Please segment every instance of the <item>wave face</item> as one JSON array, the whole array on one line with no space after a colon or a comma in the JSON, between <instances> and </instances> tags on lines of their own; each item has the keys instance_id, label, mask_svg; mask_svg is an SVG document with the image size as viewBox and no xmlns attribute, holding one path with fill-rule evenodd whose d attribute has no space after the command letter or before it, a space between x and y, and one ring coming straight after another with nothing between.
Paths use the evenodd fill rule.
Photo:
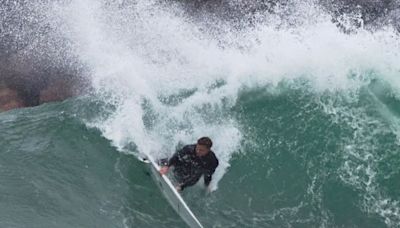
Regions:
<instances>
[{"instance_id":1,"label":"wave face","mask_svg":"<svg viewBox=\"0 0 400 228\"><path fill-rule=\"evenodd\" d=\"M90 94L63 102L0 113L0 177L2 181L0 212L3 216L0 226L9 227L91 227L183 227L183 222L174 213L149 177L145 166L135 158L143 153L159 157L169 156L178 148L206 135L213 139L215 153L221 162L212 181L213 194L204 197L200 185L184 191L184 197L206 227L398 227L400 223L399 187L400 183L400 125L399 34L390 24L382 24L379 29L366 28L358 11L333 20L329 12L315 1L288 1L284 4L267 4L265 13L246 14L246 22L230 20L212 13L197 12L194 17L183 4L152 1L93 1L89 0L33 4L49 30L46 36L62 40L63 55L57 54L57 47L50 53L67 68L83 69L91 85ZM237 9L246 5L237 0L231 7Z\"/></svg>"}]
</instances>

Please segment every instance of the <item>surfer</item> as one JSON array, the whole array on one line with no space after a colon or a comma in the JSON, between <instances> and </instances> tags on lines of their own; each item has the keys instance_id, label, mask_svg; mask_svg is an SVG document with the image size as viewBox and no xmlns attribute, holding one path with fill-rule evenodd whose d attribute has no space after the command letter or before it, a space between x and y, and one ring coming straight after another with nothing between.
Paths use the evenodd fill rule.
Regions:
<instances>
[{"instance_id":1,"label":"surfer","mask_svg":"<svg viewBox=\"0 0 400 228\"><path fill-rule=\"evenodd\" d=\"M189 145L184 146L181 150L177 151L160 170L160 174L166 174L171 166L174 166L174 175L178 182L176 189L177 191L181 191L185 188L194 185L200 179L203 174L204 178L204 183L209 191L209 185L212 179L213 174L218 165L218 160L215 155L213 151L211 151L212 143L211 139L207 137L203 137L197 140L197 144Z\"/></svg>"}]
</instances>

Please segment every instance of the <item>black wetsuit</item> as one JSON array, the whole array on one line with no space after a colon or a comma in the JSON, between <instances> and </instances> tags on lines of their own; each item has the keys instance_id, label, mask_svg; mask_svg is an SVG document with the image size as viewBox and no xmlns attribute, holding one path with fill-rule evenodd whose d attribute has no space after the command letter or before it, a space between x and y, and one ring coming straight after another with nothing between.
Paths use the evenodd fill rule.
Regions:
<instances>
[{"instance_id":1,"label":"black wetsuit","mask_svg":"<svg viewBox=\"0 0 400 228\"><path fill-rule=\"evenodd\" d=\"M168 166L174 166L174 173L177 180L181 186L182 191L186 187L194 185L199 180L202 175L204 175L204 183L207 187L212 180L212 175L215 171L218 165L218 160L213 152L211 150L206 156L197 156L195 150L196 144L192 145L187 145L182 149L178 151L169 159Z\"/></svg>"}]
</instances>

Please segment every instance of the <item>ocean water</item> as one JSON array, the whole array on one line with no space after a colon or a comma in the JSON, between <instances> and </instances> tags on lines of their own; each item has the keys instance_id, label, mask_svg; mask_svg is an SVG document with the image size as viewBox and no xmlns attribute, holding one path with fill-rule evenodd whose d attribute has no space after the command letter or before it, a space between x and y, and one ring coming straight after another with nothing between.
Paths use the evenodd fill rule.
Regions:
<instances>
[{"instance_id":1,"label":"ocean water","mask_svg":"<svg viewBox=\"0 0 400 228\"><path fill-rule=\"evenodd\" d=\"M377 31L359 27L347 34L332 23L329 14L311 1L294 1L289 14L262 14L251 27L238 28L212 17L201 20L190 18L179 4L154 1L86 1L56 3L30 3L33 11L40 14L56 38L62 37L69 53L53 54L55 59L67 64L72 55L80 63L77 67L84 68L92 88L87 94L60 102L0 113L0 227L186 227L184 223L168 204L150 177L146 166L136 158L142 154L150 154L159 158L169 156L182 145L192 143L199 137L207 135L215 141L213 149L221 163L213 177L211 194L206 195L200 185L185 190L183 196L205 227L400 227L400 81L399 34L391 27L385 24Z\"/></svg>"}]
</instances>

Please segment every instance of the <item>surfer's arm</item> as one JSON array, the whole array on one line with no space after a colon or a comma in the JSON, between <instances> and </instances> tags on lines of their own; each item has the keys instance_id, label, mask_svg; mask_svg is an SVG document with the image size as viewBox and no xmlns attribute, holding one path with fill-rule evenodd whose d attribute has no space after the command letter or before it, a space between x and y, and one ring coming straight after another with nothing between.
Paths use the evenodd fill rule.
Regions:
<instances>
[{"instance_id":1,"label":"surfer's arm","mask_svg":"<svg viewBox=\"0 0 400 228\"><path fill-rule=\"evenodd\" d=\"M168 172L169 168L169 167L178 165L180 161L180 158L184 152L185 148L182 149L174 153L174 155L169 159L167 163L163 165L160 169L160 173L162 174L166 174Z\"/></svg>"},{"instance_id":2,"label":"surfer's arm","mask_svg":"<svg viewBox=\"0 0 400 228\"><path fill-rule=\"evenodd\" d=\"M212 179L212 173L208 172L207 171L204 175L204 184L208 187Z\"/></svg>"},{"instance_id":3,"label":"surfer's arm","mask_svg":"<svg viewBox=\"0 0 400 228\"><path fill-rule=\"evenodd\" d=\"M179 161L179 157L181 152L182 154L182 150L179 151L178 151L168 160L167 164L163 165L160 169L160 173L164 175L164 174L168 173L169 167L172 166L176 166Z\"/></svg>"},{"instance_id":4,"label":"surfer's arm","mask_svg":"<svg viewBox=\"0 0 400 228\"><path fill-rule=\"evenodd\" d=\"M175 153L169 160L167 165L168 167L173 166L177 164L179 160L179 155L180 151L179 151Z\"/></svg>"},{"instance_id":5,"label":"surfer's arm","mask_svg":"<svg viewBox=\"0 0 400 228\"><path fill-rule=\"evenodd\" d=\"M178 159L178 152L177 152L168 160L167 164L163 165L160 169L161 170L159 170L162 175L166 174L167 172L168 174L169 167L172 166L176 165L178 161L179 157Z\"/></svg>"},{"instance_id":6,"label":"surfer's arm","mask_svg":"<svg viewBox=\"0 0 400 228\"><path fill-rule=\"evenodd\" d=\"M188 145L184 147L176 152L175 153L169 160L167 165L168 167L173 166L175 166L181 162L181 156L182 158L185 154L190 153L190 145Z\"/></svg>"},{"instance_id":7,"label":"surfer's arm","mask_svg":"<svg viewBox=\"0 0 400 228\"><path fill-rule=\"evenodd\" d=\"M207 167L206 171L204 173L204 184L208 187L212 179L212 176L216 169L218 165L218 161L216 158L209 167Z\"/></svg>"}]
</instances>

